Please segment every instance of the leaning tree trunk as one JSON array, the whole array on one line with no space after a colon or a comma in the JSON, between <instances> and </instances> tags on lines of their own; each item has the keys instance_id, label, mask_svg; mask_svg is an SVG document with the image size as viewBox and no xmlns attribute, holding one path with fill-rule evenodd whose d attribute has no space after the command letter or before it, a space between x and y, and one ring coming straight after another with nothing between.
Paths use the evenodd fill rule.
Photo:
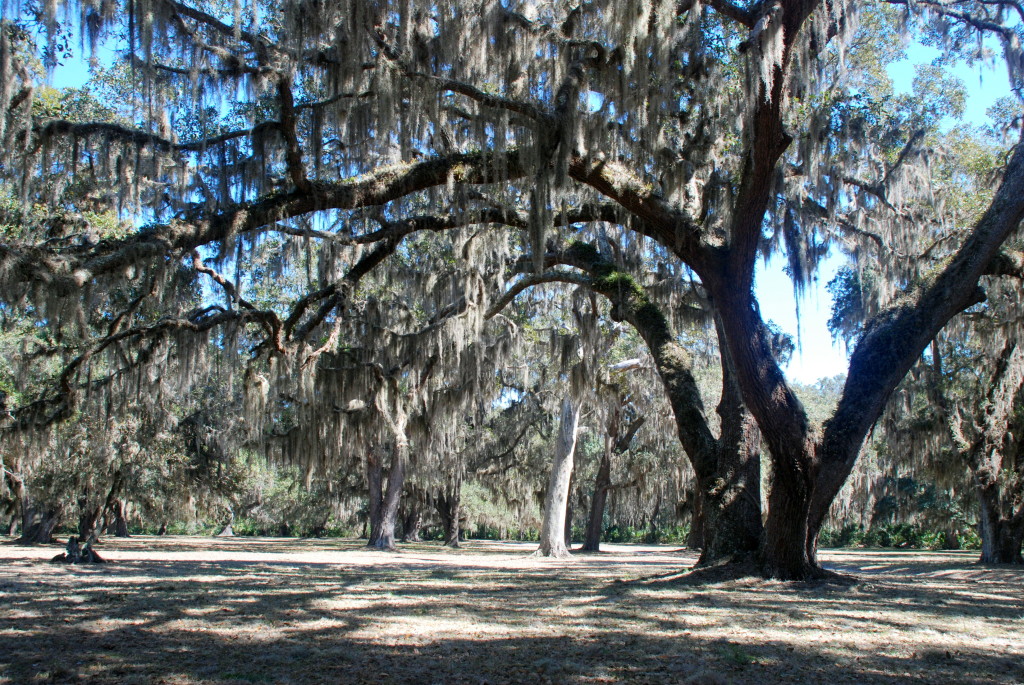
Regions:
<instances>
[{"instance_id":1,"label":"leaning tree trunk","mask_svg":"<svg viewBox=\"0 0 1024 685\"><path fill-rule=\"evenodd\" d=\"M1022 556L1022 542L1024 542L1024 516L1010 517L1004 516L1001 510L999 485L994 481L978 487L978 492L980 507L979 526L982 542L981 563L1002 564L1024 564Z\"/></svg>"},{"instance_id":2,"label":"leaning tree trunk","mask_svg":"<svg viewBox=\"0 0 1024 685\"><path fill-rule=\"evenodd\" d=\"M582 550L590 552L599 552L603 531L603 522L608 493L611 483L611 461L610 450L606 449L602 455L595 481L594 488Z\"/></svg>"},{"instance_id":3,"label":"leaning tree trunk","mask_svg":"<svg viewBox=\"0 0 1024 685\"><path fill-rule=\"evenodd\" d=\"M705 413L700 389L693 372L692 353L679 343L666 316L638 284L590 246L577 244L569 250L568 261L600 278L593 280L593 288L608 297L612 303L612 319L628 321L642 337L653 357L674 416L680 441L697 476L703 497L703 511L706 524L700 532L709 551L702 555L702 563L709 564L746 558L761 548L759 452L750 446L757 441L748 438L752 424L744 402L736 368L725 337L726 329L721 316L715 316L723 364L723 397L718 409L723 421L722 435L717 439L712 433ZM771 362L771 349L765 344L764 351ZM633 283L633 287L621 287L626 283Z\"/></svg>"},{"instance_id":4,"label":"leaning tree trunk","mask_svg":"<svg viewBox=\"0 0 1024 685\"><path fill-rule=\"evenodd\" d=\"M565 521L579 418L578 409L567 396L562 403L560 423L553 465L546 494L538 555L542 556L565 557L570 555L565 543Z\"/></svg>"}]
</instances>

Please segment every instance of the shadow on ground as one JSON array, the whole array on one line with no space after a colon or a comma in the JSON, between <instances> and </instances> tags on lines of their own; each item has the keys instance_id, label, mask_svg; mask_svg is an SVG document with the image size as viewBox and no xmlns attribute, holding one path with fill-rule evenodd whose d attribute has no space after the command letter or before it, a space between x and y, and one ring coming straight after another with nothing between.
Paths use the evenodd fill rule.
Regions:
<instances>
[{"instance_id":1,"label":"shadow on ground","mask_svg":"<svg viewBox=\"0 0 1024 685\"><path fill-rule=\"evenodd\" d=\"M261 560L128 559L95 568L52 566L10 548L0 556L0 682L181 683L265 683L412 682L420 683L603 682L851 682L1018 682L1024 678L1024 594L1020 570L980 568L959 557L836 555L830 563L859 578L854 585L778 583L746 578L696 586L642 580L693 564L693 556L624 549L580 563L545 564L513 555L497 560L470 549L453 555L424 545L405 557L366 553L338 554L336 560L295 561L295 542L260 542ZM225 550L224 544L178 540L179 551Z\"/></svg>"}]
</instances>

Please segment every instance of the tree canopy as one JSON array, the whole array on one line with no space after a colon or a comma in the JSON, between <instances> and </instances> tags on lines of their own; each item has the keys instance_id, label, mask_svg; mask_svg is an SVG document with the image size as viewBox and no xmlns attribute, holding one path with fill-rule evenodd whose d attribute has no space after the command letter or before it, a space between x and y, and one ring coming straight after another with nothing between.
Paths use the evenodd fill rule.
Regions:
<instances>
[{"instance_id":1,"label":"tree canopy","mask_svg":"<svg viewBox=\"0 0 1024 685\"><path fill-rule=\"evenodd\" d=\"M224 391L239 410L234 432L242 441L288 441L306 462L388 442L399 460L413 442L432 455L451 451L468 417L482 415L507 392L494 378L538 339L528 325L560 298L520 295L544 283L568 284L604 297L609 318L630 324L646 344L673 410L678 437L712 500L715 493L748 491L763 439L773 476L764 531L757 507L744 514L765 575L794 579L819 573L814 551L821 524L892 392L950 319L985 299L986 278L1020 275L1022 259L1012 247L1024 210L1024 152L1008 141L990 154L990 187L951 207L942 189L958 172L945 164L940 122L959 107L935 66L920 71L916 99L894 98L884 72L900 35L941 46L944 59L981 59L999 44L1016 94L1021 88L1020 5L1003 0L852 3L832 0L581 2L235 2L200 6L173 0L90 1L15 5L0 31L0 172L13 201L0 249L0 298L47 333L34 343L33 359L59 360L35 395L13 407L7 432L27 450L33 434L85 407L180 397L220 359L231 368ZM798 291L830 248L845 249L883 273L859 333L835 412L820 425L812 422L779 366L777 337L761 317L753 286L758 258L781 250ZM88 48L115 46L104 103L47 108L39 75L78 38ZM719 338L723 379L720 432L712 431L680 327L701 318ZM578 302L569 306L579 333L548 336L568 375L586 386L594 320ZM108 230L96 215L118 218Z\"/></svg>"}]
</instances>

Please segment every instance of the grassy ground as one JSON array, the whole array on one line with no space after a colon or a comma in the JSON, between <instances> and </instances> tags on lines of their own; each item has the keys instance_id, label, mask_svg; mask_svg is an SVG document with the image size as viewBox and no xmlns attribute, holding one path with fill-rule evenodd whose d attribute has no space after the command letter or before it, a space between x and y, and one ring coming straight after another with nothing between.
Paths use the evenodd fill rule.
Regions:
<instances>
[{"instance_id":1,"label":"grassy ground","mask_svg":"<svg viewBox=\"0 0 1024 685\"><path fill-rule=\"evenodd\" d=\"M821 554L827 566L857 577L854 585L785 583L748 579L694 585L678 575L695 556L666 547L606 545L607 552L557 562L529 557L534 546L514 543L468 543L464 550L450 551L431 544L408 545L396 554L366 551L358 541L136 537L126 540L107 539L98 549L112 564L72 568L44 562L61 549L0 546L0 683L77 682L120 683L297 683L388 682L447 683L567 682L713 683L1024 682L1024 570L975 566L973 553L834 551Z\"/></svg>"}]
</instances>

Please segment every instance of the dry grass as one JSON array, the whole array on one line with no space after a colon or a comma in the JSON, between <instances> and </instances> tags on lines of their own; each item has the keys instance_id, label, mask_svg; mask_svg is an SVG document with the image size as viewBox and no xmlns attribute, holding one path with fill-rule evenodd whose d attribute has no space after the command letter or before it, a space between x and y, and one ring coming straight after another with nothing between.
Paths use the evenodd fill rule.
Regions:
<instances>
[{"instance_id":1,"label":"dry grass","mask_svg":"<svg viewBox=\"0 0 1024 685\"><path fill-rule=\"evenodd\" d=\"M1024 682L1024 572L1020 569L978 567L972 553L842 551L822 553L827 566L857 576L855 585L783 583L746 579L694 586L678 578L678 571L693 563L694 555L663 547L608 545L609 552L556 562L528 557L533 546L510 543L471 543L458 552L423 543L393 554L367 551L357 541L138 537L127 540L108 539L99 551L114 563L87 568L45 564L60 548L0 547L0 683L73 682L126 683L299 683L378 682L457 683L552 682L828 683L901 682Z\"/></svg>"}]
</instances>

